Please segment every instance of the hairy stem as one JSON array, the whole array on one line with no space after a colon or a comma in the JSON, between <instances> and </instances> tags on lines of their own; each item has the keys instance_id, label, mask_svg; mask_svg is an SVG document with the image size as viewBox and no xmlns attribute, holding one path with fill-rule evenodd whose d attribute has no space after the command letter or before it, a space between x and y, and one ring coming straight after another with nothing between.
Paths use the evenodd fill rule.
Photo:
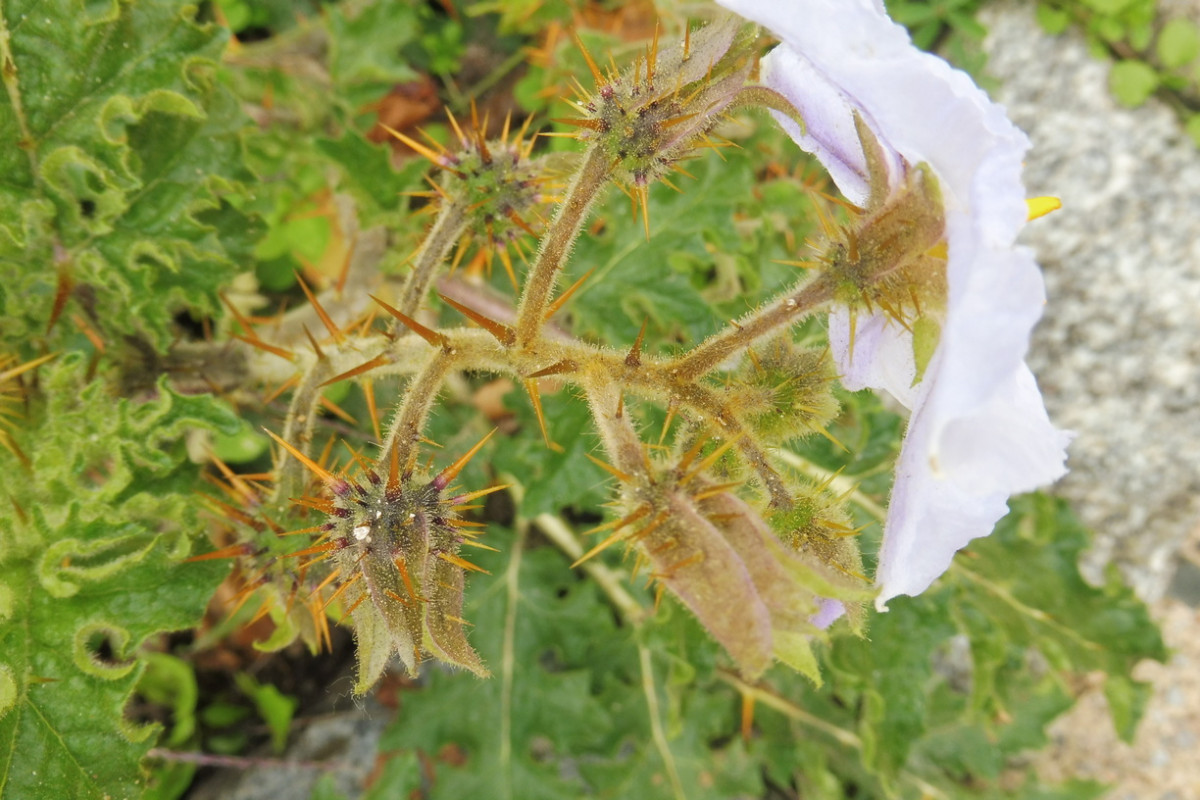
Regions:
<instances>
[{"instance_id":1,"label":"hairy stem","mask_svg":"<svg viewBox=\"0 0 1200 800\"><path fill-rule=\"evenodd\" d=\"M592 146L585 154L583 163L567 190L565 199L560 203L543 239L534 262L530 268L526 285L517 313L517 342L519 346L527 345L537 337L543 326L545 312L559 274L570 250L580 231L591 207L612 175L612 162L600 146Z\"/></svg>"},{"instance_id":2,"label":"hairy stem","mask_svg":"<svg viewBox=\"0 0 1200 800\"><path fill-rule=\"evenodd\" d=\"M690 380L710 372L731 356L749 347L762 338L794 324L833 299L834 281L824 274L814 279L804 281L773 301L731 325L725 330L710 337L673 363L669 369L671 377L681 380Z\"/></svg>"},{"instance_id":3,"label":"hairy stem","mask_svg":"<svg viewBox=\"0 0 1200 800\"><path fill-rule=\"evenodd\" d=\"M444 261L449 251L467 228L467 210L462 203L446 202L439 211L421 246L413 258L413 265L404 286L398 307L401 312L412 317L426 297L437 269ZM398 331L399 322L393 321L391 327L392 332Z\"/></svg>"},{"instance_id":4,"label":"hairy stem","mask_svg":"<svg viewBox=\"0 0 1200 800\"><path fill-rule=\"evenodd\" d=\"M331 362L327 359L318 359L304 375L292 396L282 435L284 439L302 452L307 452L312 440L317 411L317 405L320 400L324 381L336 374L331 370ZM280 501L286 498L303 494L308 472L302 463L285 449L279 448L275 468L274 501Z\"/></svg>"},{"instance_id":5,"label":"hairy stem","mask_svg":"<svg viewBox=\"0 0 1200 800\"><path fill-rule=\"evenodd\" d=\"M418 452L417 446L422 438L422 432L429 413L448 374L458 359L458 353L449 347L434 352L421 371L416 374L405 391L405 395L383 445L379 463L386 466L390 463L392 449L395 448L402 475L409 475L414 471Z\"/></svg>"}]
</instances>

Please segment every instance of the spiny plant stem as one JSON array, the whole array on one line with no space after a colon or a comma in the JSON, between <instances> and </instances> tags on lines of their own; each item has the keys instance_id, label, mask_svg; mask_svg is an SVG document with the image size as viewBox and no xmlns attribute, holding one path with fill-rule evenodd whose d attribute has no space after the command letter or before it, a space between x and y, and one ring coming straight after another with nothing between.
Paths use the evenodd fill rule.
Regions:
<instances>
[{"instance_id":1,"label":"spiny plant stem","mask_svg":"<svg viewBox=\"0 0 1200 800\"><path fill-rule=\"evenodd\" d=\"M834 281L823 274L814 279L804 281L760 309L737 322L731 323L727 329L710 337L669 366L668 373L673 379L684 381L692 380L713 370L731 356L746 349L760 339L794 324L833 299Z\"/></svg>"},{"instance_id":2,"label":"spiny plant stem","mask_svg":"<svg viewBox=\"0 0 1200 800\"><path fill-rule=\"evenodd\" d=\"M593 144L585 153L584 161L567 190L565 198L559 205L543 239L534 262L530 268L525 289L518 308L516 330L518 346L528 345L538 336L544 324L544 315L558 276L592 206L613 173L613 163L602 147Z\"/></svg>"},{"instance_id":3,"label":"spiny plant stem","mask_svg":"<svg viewBox=\"0 0 1200 800\"><path fill-rule=\"evenodd\" d=\"M391 450L395 447L402 474L411 474L415 467L417 448L430 410L436 401L440 390L448 374L458 359L458 352L452 349L445 348L435 352L420 372L416 374L405 391L404 398L383 445L379 461L383 465L389 464Z\"/></svg>"},{"instance_id":4,"label":"spiny plant stem","mask_svg":"<svg viewBox=\"0 0 1200 800\"><path fill-rule=\"evenodd\" d=\"M412 269L405 283L398 308L405 315L414 316L426 297L437 270L441 266L450 250L463 234L469 223L466 206L462 203L445 202L439 211L421 246L413 258ZM390 328L394 333L398 328L398 323L394 320Z\"/></svg>"},{"instance_id":5,"label":"spiny plant stem","mask_svg":"<svg viewBox=\"0 0 1200 800\"><path fill-rule=\"evenodd\" d=\"M622 399L623 390L614 384L593 379L583 384L593 417L605 448L614 465L631 476L642 472L643 456L642 443L630 421Z\"/></svg>"},{"instance_id":6,"label":"spiny plant stem","mask_svg":"<svg viewBox=\"0 0 1200 800\"><path fill-rule=\"evenodd\" d=\"M318 359L304 375L292 396L283 432L283 439L306 453L311 443L323 382L334 375L329 359ZM303 494L307 471L303 464L285 449L279 448L275 472L274 500L280 502L290 497Z\"/></svg>"},{"instance_id":7,"label":"spiny plant stem","mask_svg":"<svg viewBox=\"0 0 1200 800\"><path fill-rule=\"evenodd\" d=\"M761 478L774 506L778 508L789 508L792 504L792 497L778 473L772 466L765 450L744 427L738 417L731 412L716 394L702 386L690 383L679 383L672 396L680 403L711 417L712 422L730 438L736 438L738 449L751 467Z\"/></svg>"}]
</instances>

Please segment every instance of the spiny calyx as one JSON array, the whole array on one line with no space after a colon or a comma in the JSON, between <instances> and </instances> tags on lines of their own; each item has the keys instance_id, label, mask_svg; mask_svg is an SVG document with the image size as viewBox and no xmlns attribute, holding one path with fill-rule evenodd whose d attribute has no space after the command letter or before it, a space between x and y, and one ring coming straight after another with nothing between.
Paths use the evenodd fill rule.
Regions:
<instances>
[{"instance_id":1,"label":"spiny calyx","mask_svg":"<svg viewBox=\"0 0 1200 800\"><path fill-rule=\"evenodd\" d=\"M362 466L363 481L335 475L318 467L316 473L333 495L331 499L300 498L310 506L323 504L329 514L319 541L300 553L332 557L337 565L328 582L339 584L327 602L344 595L354 622L358 644L359 676L355 691L364 692L378 679L392 653L398 654L410 675L416 675L424 653L485 678L489 673L466 639L462 614L465 571L487 572L460 555L462 547L490 548L476 541L484 525L461 518L472 500L507 487L461 493L449 487L459 473L486 442L491 433L463 456L430 479L402 472L393 447L386 479L370 466ZM295 456L299 451L278 439Z\"/></svg>"},{"instance_id":2,"label":"spiny calyx","mask_svg":"<svg viewBox=\"0 0 1200 800\"><path fill-rule=\"evenodd\" d=\"M641 188L669 171L694 148L708 144L706 135L742 90L754 63L750 46L756 36L754 27L730 18L691 34L679 47L660 54L657 39L624 75L612 68L604 74L584 50L597 89L593 94L579 90L574 106L582 116L561 121L582 129L578 138L599 144L612 159L617 178Z\"/></svg>"},{"instance_id":3,"label":"spiny calyx","mask_svg":"<svg viewBox=\"0 0 1200 800\"><path fill-rule=\"evenodd\" d=\"M756 433L773 440L783 441L806 436L814 432L824 432L840 409L832 390L836 372L827 348L804 347L794 343L787 334L774 338L747 352L745 360L727 387L730 401Z\"/></svg>"}]
</instances>

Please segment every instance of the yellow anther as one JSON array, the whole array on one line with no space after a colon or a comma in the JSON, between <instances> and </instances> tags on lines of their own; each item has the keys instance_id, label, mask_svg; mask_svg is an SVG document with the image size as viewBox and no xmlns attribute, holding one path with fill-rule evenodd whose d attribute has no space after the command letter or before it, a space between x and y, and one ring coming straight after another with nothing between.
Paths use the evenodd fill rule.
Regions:
<instances>
[{"instance_id":1,"label":"yellow anther","mask_svg":"<svg viewBox=\"0 0 1200 800\"><path fill-rule=\"evenodd\" d=\"M1056 197L1046 196L1027 199L1028 213L1028 220L1032 221L1055 211L1062 207L1062 203L1060 199Z\"/></svg>"}]
</instances>

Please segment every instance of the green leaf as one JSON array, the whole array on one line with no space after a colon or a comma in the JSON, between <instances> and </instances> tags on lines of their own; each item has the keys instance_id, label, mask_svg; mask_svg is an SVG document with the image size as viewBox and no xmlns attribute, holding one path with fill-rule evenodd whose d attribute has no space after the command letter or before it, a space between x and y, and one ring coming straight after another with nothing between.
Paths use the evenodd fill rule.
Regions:
<instances>
[{"instance_id":1,"label":"green leaf","mask_svg":"<svg viewBox=\"0 0 1200 800\"><path fill-rule=\"evenodd\" d=\"M1130 107L1136 107L1145 102L1158 86L1159 77L1156 71L1144 62L1127 60L1113 65L1110 73L1109 82L1110 89L1121 104Z\"/></svg>"},{"instance_id":2,"label":"green leaf","mask_svg":"<svg viewBox=\"0 0 1200 800\"><path fill-rule=\"evenodd\" d=\"M1109 706L1115 728L1122 741L1132 743L1139 723L1153 692L1153 686L1147 682L1136 681L1122 675L1111 675L1104 683L1104 694Z\"/></svg>"},{"instance_id":3,"label":"green leaf","mask_svg":"<svg viewBox=\"0 0 1200 800\"><path fill-rule=\"evenodd\" d=\"M297 698L286 696L271 684L261 684L245 673L238 673L235 677L236 684L254 703L260 715L267 725L271 733L272 745L276 754L281 754L286 746L288 733L299 702Z\"/></svg>"},{"instance_id":4,"label":"green leaf","mask_svg":"<svg viewBox=\"0 0 1200 800\"><path fill-rule=\"evenodd\" d=\"M75 284L75 295L110 341L128 333L148 337L160 350L172 339L172 317L183 308L204 315L217 311L216 291L239 269L256 227L222 197L251 177L241 165L240 133L245 121L235 100L211 79L225 42L222 30L194 22L195 7L162 0L92 5L93 13L79 13L76 2L16 0L0 9L0 48L6 92L0 117L0 171L6 178L0 185L0 340L19 341L44 335L59 278ZM62 341L67 326L60 324L51 339Z\"/></svg>"},{"instance_id":5,"label":"green leaf","mask_svg":"<svg viewBox=\"0 0 1200 800\"><path fill-rule=\"evenodd\" d=\"M497 449L492 464L499 474L510 475L521 483L525 490L521 512L531 517L541 513L556 513L567 507L583 510L596 507L608 498L608 484L613 478L585 457L596 448L591 436L594 429L586 401L567 390L542 395L541 400L548 433L560 450L550 449L542 439L534 410L528 396L514 392L505 398L506 406L515 409L523 433L509 446Z\"/></svg>"},{"instance_id":6,"label":"green leaf","mask_svg":"<svg viewBox=\"0 0 1200 800\"><path fill-rule=\"evenodd\" d=\"M1035 11L1037 21L1046 32L1051 35L1058 35L1064 32L1070 25L1070 16L1066 11L1043 4L1038 4Z\"/></svg>"},{"instance_id":7,"label":"green leaf","mask_svg":"<svg viewBox=\"0 0 1200 800\"><path fill-rule=\"evenodd\" d=\"M416 753L411 751L387 754L382 771L364 795L362 800L391 800L395 798L411 797L420 790L422 783L421 765ZM313 800L319 800L314 790Z\"/></svg>"},{"instance_id":8,"label":"green leaf","mask_svg":"<svg viewBox=\"0 0 1200 800\"><path fill-rule=\"evenodd\" d=\"M376 100L396 84L414 80L418 76L400 51L406 44L415 40L421 30L416 4L383 1L334 6L329 9L330 54L329 67L332 78L342 96L354 106Z\"/></svg>"},{"instance_id":9,"label":"green leaf","mask_svg":"<svg viewBox=\"0 0 1200 800\"><path fill-rule=\"evenodd\" d=\"M98 381L79 389L82 359L68 356L42 368L40 375L48 400L45 408L33 408L21 440L37 442L26 470L6 450L0 450L0 465L11 502L0 508L0 584L9 594L0 609L0 669L0 798L136 798L145 782L138 763L151 744L152 729L136 726L123 719L123 709L145 666L137 651L150 636L195 625L226 568L216 564L184 564L200 521L193 492L196 475L179 440L187 427L234 427L230 413L206 397L180 397L160 384L157 399L144 403L112 399Z\"/></svg>"},{"instance_id":10,"label":"green leaf","mask_svg":"<svg viewBox=\"0 0 1200 800\"><path fill-rule=\"evenodd\" d=\"M1175 19L1166 24L1159 35L1156 45L1156 52L1163 65L1170 69L1183 67L1200 55L1200 31L1194 23L1185 19Z\"/></svg>"},{"instance_id":11,"label":"green leaf","mask_svg":"<svg viewBox=\"0 0 1200 800\"><path fill-rule=\"evenodd\" d=\"M471 640L496 674L485 682L464 674L432 673L422 687L403 691L399 716L381 740L380 750L451 754L435 764L436 777L429 786L430 799L470 797L515 798L526 800L561 798L673 798L668 768L652 740L639 645L645 649L673 766L687 797L761 796L763 786L757 769L734 734L737 721L731 689L713 681L711 667L717 650L691 618L666 600L641 646L631 630L619 626L594 583L576 578L562 555L546 546L525 550L521 539L495 541L505 551L476 559L497 577L497 582L471 581L467 612L476 625ZM673 664L692 666L673 674ZM669 641L671 657L660 656Z\"/></svg>"}]
</instances>

